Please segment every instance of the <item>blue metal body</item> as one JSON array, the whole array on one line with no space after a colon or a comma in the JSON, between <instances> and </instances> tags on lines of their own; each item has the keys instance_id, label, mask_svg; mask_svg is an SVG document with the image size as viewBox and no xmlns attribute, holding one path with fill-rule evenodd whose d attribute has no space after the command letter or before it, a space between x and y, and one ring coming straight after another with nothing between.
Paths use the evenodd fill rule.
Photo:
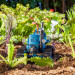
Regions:
<instances>
[{"instance_id":1,"label":"blue metal body","mask_svg":"<svg viewBox=\"0 0 75 75\"><path fill-rule=\"evenodd\" d=\"M26 46L26 47L28 51L32 46L35 46L37 48L37 52L38 54L39 42L39 35L35 34L37 35L33 34L29 35L29 37L27 43L28 44L30 44ZM31 52L30 51L30 53L31 53Z\"/></svg>"},{"instance_id":2,"label":"blue metal body","mask_svg":"<svg viewBox=\"0 0 75 75\"><path fill-rule=\"evenodd\" d=\"M40 47L40 27L38 31L39 33L37 33L37 29L34 30L36 31L32 34L30 35L29 36L26 47L27 50L28 51L24 53L29 53L27 52L32 53L32 51L29 50L34 46L36 49L36 53L34 52L33 51L33 55L28 55L28 57L33 57L38 56L37 54L38 53L43 53L44 51L44 49L46 45L46 43L50 42L49 39L46 38L46 35L44 31L43 32L43 39L47 41L44 43L42 43L42 47L40 51L39 49ZM44 57L41 55L39 55L40 57Z\"/></svg>"}]
</instances>

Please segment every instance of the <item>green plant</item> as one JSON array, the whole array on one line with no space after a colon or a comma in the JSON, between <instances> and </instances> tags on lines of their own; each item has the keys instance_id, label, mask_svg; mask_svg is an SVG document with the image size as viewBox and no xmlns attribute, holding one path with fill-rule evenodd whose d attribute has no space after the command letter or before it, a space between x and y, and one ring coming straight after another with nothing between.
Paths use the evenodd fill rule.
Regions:
<instances>
[{"instance_id":1,"label":"green plant","mask_svg":"<svg viewBox=\"0 0 75 75\"><path fill-rule=\"evenodd\" d=\"M71 9L65 12L67 12L68 20L73 20L71 19L75 18L75 5L74 3L73 7L69 8Z\"/></svg>"},{"instance_id":2,"label":"green plant","mask_svg":"<svg viewBox=\"0 0 75 75\"><path fill-rule=\"evenodd\" d=\"M62 59L61 57L59 61L62 62L63 58Z\"/></svg>"},{"instance_id":3,"label":"green plant","mask_svg":"<svg viewBox=\"0 0 75 75\"><path fill-rule=\"evenodd\" d=\"M29 33L30 35L35 28L38 23L39 27L42 21L44 22L44 27L46 34L49 34L49 31L47 31L51 29L51 24L50 26L52 18L54 20L56 20L62 23L62 17L64 17L64 15L57 12L52 13L52 12L45 10L41 10L37 7L33 9L30 9L29 11L29 4L28 4L25 6L24 6L21 4L17 4L16 8L14 9L5 5L1 5L1 7L0 7L2 11L2 13L6 14L10 13L8 14L11 14L16 18L17 22L17 28L13 31L14 33L14 35L20 35L25 36L29 36Z\"/></svg>"},{"instance_id":4,"label":"green plant","mask_svg":"<svg viewBox=\"0 0 75 75\"><path fill-rule=\"evenodd\" d=\"M44 58L37 57L33 57L27 60L30 60L31 62L35 62L35 64L41 66L45 66L49 65L51 67L55 66L54 65L54 64L51 58L47 57L48 58L42 57Z\"/></svg>"},{"instance_id":5,"label":"green plant","mask_svg":"<svg viewBox=\"0 0 75 75\"><path fill-rule=\"evenodd\" d=\"M16 43L21 42L23 37L19 35L12 35L10 39L10 43L14 43L12 42Z\"/></svg>"},{"instance_id":6,"label":"green plant","mask_svg":"<svg viewBox=\"0 0 75 75\"><path fill-rule=\"evenodd\" d=\"M24 54L24 57L20 58L14 58L13 60L14 47L14 46L15 45L11 44L6 45L8 46L8 56L9 57L5 58L1 55L0 56L3 60L3 62L4 60L6 64L13 68L14 67L19 64L21 64L21 63L26 65L27 63L27 56L28 55ZM2 61L1 60L1 62L2 62Z\"/></svg>"},{"instance_id":7,"label":"green plant","mask_svg":"<svg viewBox=\"0 0 75 75\"><path fill-rule=\"evenodd\" d=\"M75 10L75 6L74 4L73 8L69 9L71 10L67 12L68 17L68 21L65 21L67 22L63 25L59 25L58 23L57 28L59 28L63 30L62 34L63 38L61 41L65 44L66 42L66 44L69 43L71 47L72 51L72 55L75 59L75 53L73 45L74 42L73 42L75 39L75 28L74 30L75 24L75 12L74 8Z\"/></svg>"},{"instance_id":8,"label":"green plant","mask_svg":"<svg viewBox=\"0 0 75 75\"><path fill-rule=\"evenodd\" d=\"M0 36L0 44L1 44L6 41L4 36Z\"/></svg>"},{"instance_id":9,"label":"green plant","mask_svg":"<svg viewBox=\"0 0 75 75\"><path fill-rule=\"evenodd\" d=\"M6 48L5 48L5 51L7 53L7 44L8 44L11 37L11 35L10 35L12 29L14 29L16 27L16 22L14 23L14 20L16 20L12 15L8 14L6 15L3 14L3 15L0 16L1 17L4 23L3 27L1 26L1 28L5 28L5 32L6 32ZM14 20L13 20L14 19Z\"/></svg>"},{"instance_id":10,"label":"green plant","mask_svg":"<svg viewBox=\"0 0 75 75\"><path fill-rule=\"evenodd\" d=\"M70 33L70 27L66 25L62 26L58 25L59 29L60 28L64 31L62 37L63 35L63 39L65 39L65 42L69 42L70 45L72 50L72 55L75 59L75 53L73 45L72 40Z\"/></svg>"}]
</instances>

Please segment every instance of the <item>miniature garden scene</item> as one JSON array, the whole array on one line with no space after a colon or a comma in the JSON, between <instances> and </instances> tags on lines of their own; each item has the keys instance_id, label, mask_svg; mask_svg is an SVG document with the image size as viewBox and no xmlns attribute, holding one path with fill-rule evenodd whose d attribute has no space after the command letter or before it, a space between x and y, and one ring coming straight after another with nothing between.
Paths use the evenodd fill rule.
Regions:
<instances>
[{"instance_id":1,"label":"miniature garden scene","mask_svg":"<svg viewBox=\"0 0 75 75\"><path fill-rule=\"evenodd\" d=\"M63 0L0 0L0 75L75 75L75 27L75 0L69 0L71 1Z\"/></svg>"}]
</instances>

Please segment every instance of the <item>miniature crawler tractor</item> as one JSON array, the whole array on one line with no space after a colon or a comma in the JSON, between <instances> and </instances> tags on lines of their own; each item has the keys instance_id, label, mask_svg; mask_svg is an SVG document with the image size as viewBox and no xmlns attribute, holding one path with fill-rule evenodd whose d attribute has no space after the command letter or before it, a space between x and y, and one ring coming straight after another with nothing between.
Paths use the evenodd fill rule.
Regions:
<instances>
[{"instance_id":1,"label":"miniature crawler tractor","mask_svg":"<svg viewBox=\"0 0 75 75\"><path fill-rule=\"evenodd\" d=\"M28 57L33 57L37 56L42 57L48 57L52 58L54 54L54 50L53 46L49 45L45 45L51 41L48 39L47 40L46 33L44 31L43 27L43 23L42 21L41 28L38 28L38 25L37 28L36 27L35 32L33 34L29 35L28 41L25 41L28 43L24 45L26 46L23 46L17 50L17 57L21 57L24 56L24 52L25 54L26 52Z\"/></svg>"}]
</instances>

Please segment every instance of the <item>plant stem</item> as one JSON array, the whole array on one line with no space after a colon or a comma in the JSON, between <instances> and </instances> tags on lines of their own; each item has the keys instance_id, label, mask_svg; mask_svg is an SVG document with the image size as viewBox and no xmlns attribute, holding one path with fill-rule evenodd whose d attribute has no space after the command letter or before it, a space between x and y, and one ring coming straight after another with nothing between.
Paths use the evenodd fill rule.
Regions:
<instances>
[{"instance_id":1,"label":"plant stem","mask_svg":"<svg viewBox=\"0 0 75 75\"><path fill-rule=\"evenodd\" d=\"M10 35L12 24L12 15L11 17L11 21L9 29L9 32L6 31L6 44L5 53L7 53L7 47L8 49L7 44L9 44L10 38L11 36Z\"/></svg>"},{"instance_id":2,"label":"plant stem","mask_svg":"<svg viewBox=\"0 0 75 75\"><path fill-rule=\"evenodd\" d=\"M69 42L71 46L73 55L73 58L75 58L75 54L73 45L69 34L68 36Z\"/></svg>"}]
</instances>

